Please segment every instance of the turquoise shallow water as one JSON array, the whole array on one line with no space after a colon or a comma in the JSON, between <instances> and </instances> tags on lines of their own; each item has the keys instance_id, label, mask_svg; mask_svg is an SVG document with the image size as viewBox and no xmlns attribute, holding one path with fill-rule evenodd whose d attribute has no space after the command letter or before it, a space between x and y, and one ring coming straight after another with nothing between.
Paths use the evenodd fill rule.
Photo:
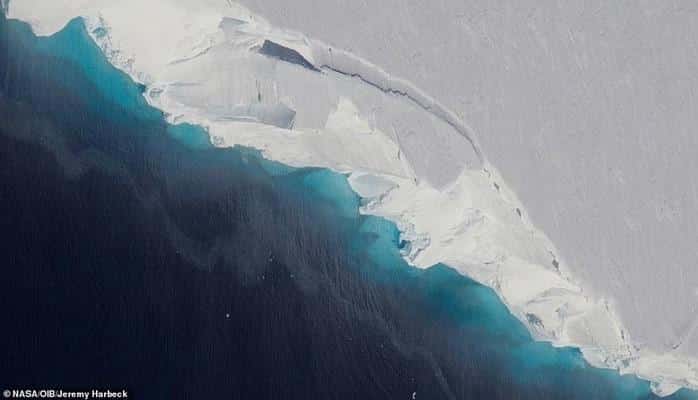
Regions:
<instances>
[{"instance_id":1,"label":"turquoise shallow water","mask_svg":"<svg viewBox=\"0 0 698 400\"><path fill-rule=\"evenodd\" d=\"M152 248L128 250L145 239L119 242L115 233L108 236L130 265L143 266L126 287L146 282L143 294L118 295L129 288L114 292L118 307L102 306L108 311L148 309L150 313L129 328L140 333L119 348L127 356L145 351L132 343L147 343L156 336L169 343L141 362L157 371L163 359L170 365L183 365L142 386L141 392L162 393L165 387L198 383L212 394L249 393L248 398L362 398L409 398L415 391L422 398L553 399L655 399L646 381L587 365L578 350L533 341L523 325L512 316L493 291L441 264L422 270L408 266L400 256L400 233L392 222L359 213L360 199L351 189L344 175L318 168L293 168L265 159L253 149L213 149L205 130L193 125L165 125L162 113L147 105L142 96L144 88L110 65L88 36L81 20L76 19L51 38L35 38L24 24L12 22L3 27L5 77L3 97L40 109L79 157L99 151L100 158L90 158L94 169L128 171L143 208L126 208L120 218L109 219L110 213L97 213L102 230L134 217L132 236L145 231L166 237L174 250L157 249L155 259L162 270L149 279L148 266L136 254L151 254ZM64 90L80 100L74 114L66 113L54 99L22 87L23 80ZM80 200L109 182L95 178L88 183L67 183ZM88 281L105 279L107 288L125 279L104 268L80 277ZM193 307L188 299L178 306L168 296L174 291L202 300ZM60 60L70 73L41 69L46 60ZM101 342L85 338L83 353L97 352ZM120 184L104 201L108 204L131 186ZM20 55L28 60L21 74L10 68ZM698 399L695 392L682 390L671 399ZM230 326L218 329L219 320L224 306ZM4 376L27 375L27 369L9 369ZM136 377L122 371L130 386L142 385ZM171 315L191 309L190 318L181 321ZM40 226L61 226L48 214ZM61 243L74 229L46 240ZM151 211L162 197L164 217ZM81 264L79 254L95 253L93 245L78 252L75 264ZM185 373L185 365L198 365L197 374ZM8 188L22 180L6 177ZM183 258L196 267L177 266ZM97 234L85 227L84 239ZM187 282L204 282L199 286L188 286ZM85 225L98 218L90 214ZM67 372L61 379L76 379ZM28 189L28 199L37 195Z\"/></svg>"}]
</instances>

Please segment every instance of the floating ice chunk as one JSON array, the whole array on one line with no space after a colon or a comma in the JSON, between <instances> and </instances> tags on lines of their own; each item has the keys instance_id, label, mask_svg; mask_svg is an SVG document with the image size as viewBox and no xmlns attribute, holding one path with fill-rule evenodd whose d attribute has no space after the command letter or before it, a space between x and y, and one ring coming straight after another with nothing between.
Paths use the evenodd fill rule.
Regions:
<instances>
[{"instance_id":1,"label":"floating ice chunk","mask_svg":"<svg viewBox=\"0 0 698 400\"><path fill-rule=\"evenodd\" d=\"M352 188L357 194L363 198L368 199L378 198L397 186L396 182L390 179L378 175L361 173L352 173L349 178L349 182Z\"/></svg>"}]
</instances>

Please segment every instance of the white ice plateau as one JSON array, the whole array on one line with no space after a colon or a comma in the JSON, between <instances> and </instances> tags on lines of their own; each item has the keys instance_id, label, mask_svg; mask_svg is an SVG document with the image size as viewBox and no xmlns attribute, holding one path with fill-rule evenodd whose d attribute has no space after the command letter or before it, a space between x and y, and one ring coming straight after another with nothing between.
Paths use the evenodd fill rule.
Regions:
<instances>
[{"instance_id":1,"label":"white ice plateau","mask_svg":"<svg viewBox=\"0 0 698 400\"><path fill-rule=\"evenodd\" d=\"M38 35L49 35L61 29L72 18L83 17L93 39L113 64L147 87L145 95L150 104L164 111L171 122L190 122L207 128L216 146L243 145L260 149L265 157L294 166L321 166L347 173L353 189L366 200L361 212L384 217L395 222L410 245L403 255L413 265L424 268L442 262L494 289L511 311L528 327L535 337L558 346L577 346L591 365L612 368L650 380L655 394L669 395L681 387L698 388L698 359L679 349L659 349L634 339L637 333L626 329L612 293L594 292L577 278L581 265L568 265L548 237L533 225L526 210L495 167L489 163L472 128L429 93L352 53L291 30L278 28L237 3L223 0L16 0L10 3L8 16L29 22ZM686 334L689 338L697 330L694 322ZM445 81L459 78L443 76Z\"/></svg>"}]
</instances>

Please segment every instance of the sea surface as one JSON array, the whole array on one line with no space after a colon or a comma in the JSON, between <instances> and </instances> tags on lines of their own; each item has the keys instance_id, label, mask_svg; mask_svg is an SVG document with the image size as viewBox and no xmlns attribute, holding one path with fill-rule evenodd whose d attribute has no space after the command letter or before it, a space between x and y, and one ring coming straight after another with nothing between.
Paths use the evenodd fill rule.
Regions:
<instances>
[{"instance_id":1,"label":"sea surface","mask_svg":"<svg viewBox=\"0 0 698 400\"><path fill-rule=\"evenodd\" d=\"M359 214L360 200L342 175L325 169L293 168L262 158L254 149L212 147L205 130L193 125L172 125L142 98L144 88L110 65L77 18L52 37L36 38L27 24L0 18L0 224L3 262L0 268L0 347L0 388L128 389L133 399L652 399L649 382L587 365L578 350L533 341L526 329L504 306L493 291L440 264L421 271L407 265L400 256L400 232L388 220ZM697 393L682 389L670 399L697 399Z\"/></svg>"}]
</instances>

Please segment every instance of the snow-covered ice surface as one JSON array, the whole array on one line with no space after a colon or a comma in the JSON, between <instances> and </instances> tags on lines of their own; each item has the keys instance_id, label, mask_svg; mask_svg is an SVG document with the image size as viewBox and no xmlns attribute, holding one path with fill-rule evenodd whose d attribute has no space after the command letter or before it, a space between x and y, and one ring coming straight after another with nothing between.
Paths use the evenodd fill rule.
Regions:
<instances>
[{"instance_id":1,"label":"snow-covered ice surface","mask_svg":"<svg viewBox=\"0 0 698 400\"><path fill-rule=\"evenodd\" d=\"M681 386L698 388L697 271L695 212L698 197L689 171L696 170L693 104L696 17L678 4L573 6L524 7L520 2L487 6L449 1L406 4L392 0L373 4L335 0L319 3L303 0L292 2L242 0L260 14L225 0L121 0L14 0L8 16L29 22L37 34L52 34L74 17L83 16L92 36L111 62L147 86L146 98L175 122L190 122L206 126L216 146L244 145L257 148L270 158L295 166L322 166L349 173L352 186L365 200L363 211L395 220L409 244L403 253L410 262L423 268L441 261L490 286L539 339L579 347L592 365L613 367L652 380L655 392L667 395ZM563 258L544 233L548 233L560 248Z\"/></svg>"}]
</instances>

